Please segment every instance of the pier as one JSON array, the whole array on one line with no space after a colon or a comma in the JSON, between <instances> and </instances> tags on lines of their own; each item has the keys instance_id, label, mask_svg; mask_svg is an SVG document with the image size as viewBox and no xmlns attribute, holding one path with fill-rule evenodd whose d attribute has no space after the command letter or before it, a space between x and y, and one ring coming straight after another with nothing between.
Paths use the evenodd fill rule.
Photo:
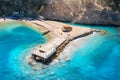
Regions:
<instances>
[{"instance_id":1,"label":"pier","mask_svg":"<svg viewBox=\"0 0 120 80\"><path fill-rule=\"evenodd\" d=\"M42 45L41 45L32 51L32 56L34 56L35 60L41 60L45 62L48 60L46 59L49 59L53 54L54 56L54 53L58 51L59 50L57 50L59 46L63 44L67 39L68 41L68 37L69 36L66 35L62 36L53 40L50 42L46 44Z\"/></svg>"},{"instance_id":2,"label":"pier","mask_svg":"<svg viewBox=\"0 0 120 80\"><path fill-rule=\"evenodd\" d=\"M39 45L38 47L31 51L31 55L34 60L43 62L44 63L48 62L55 58L56 54L57 55L64 50L65 47L69 42L78 38L81 38L89 35L93 33L94 30L88 28L78 27L72 27L72 31L68 32L66 32L62 31L63 25L64 25L63 23L53 22L47 21L47 22L48 24L44 24L46 23L45 21L45 23L41 22L38 24L43 23L40 25L45 26L46 26L47 29L46 32L44 33L52 34L52 39L45 44ZM55 26L56 25L55 29L54 26L53 28L54 25ZM49 31L51 32L47 31L47 30L51 30ZM47 25L49 24L52 24L50 25ZM53 25L53 26L52 26L51 25Z\"/></svg>"}]
</instances>

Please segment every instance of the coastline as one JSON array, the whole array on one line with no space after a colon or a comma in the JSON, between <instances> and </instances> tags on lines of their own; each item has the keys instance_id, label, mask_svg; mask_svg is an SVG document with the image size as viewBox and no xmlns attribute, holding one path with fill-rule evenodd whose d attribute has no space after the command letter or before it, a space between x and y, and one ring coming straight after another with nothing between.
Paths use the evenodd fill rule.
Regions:
<instances>
[{"instance_id":1,"label":"coastline","mask_svg":"<svg viewBox=\"0 0 120 80\"><path fill-rule=\"evenodd\" d=\"M5 19L7 20L3 20L1 17L0 20L0 26L8 25L10 23L14 24L15 23L21 24L25 25L25 26L33 29L38 32L43 33L41 32L45 29L40 26L38 26L32 23L29 19L27 20L28 19L20 20L15 20L7 18ZM45 38L47 42L50 38L50 36L48 35L43 36L45 37Z\"/></svg>"},{"instance_id":2,"label":"coastline","mask_svg":"<svg viewBox=\"0 0 120 80\"><path fill-rule=\"evenodd\" d=\"M46 35L49 35L50 37L50 39L46 44L40 45L35 49L32 51L31 52L31 57L29 57L30 61L29 63L32 64L31 62L32 60L30 59L32 59L39 62L39 61L45 64L49 64L53 62L55 62L53 61L57 59L53 59L56 58L60 59L59 57L61 56L58 56L62 53L60 52L64 52L66 46L70 44L68 43L79 38L82 38L87 36L93 33L94 31L93 29L81 27L71 26L72 27L72 31L68 32L66 32L62 31L63 26L66 25L65 23L53 21L43 21L35 20L30 22L32 22L32 23L41 25L45 27L47 29L51 31ZM42 49L44 50L41 50L45 52L45 54L41 53L40 52L41 48ZM61 42L63 38L66 38L65 41L64 41L61 43L60 40ZM55 52L51 50L49 50L49 48L50 48L54 50L55 48ZM58 40L56 43L56 39ZM60 41L61 44L59 44ZM73 44L72 44L73 46L75 45ZM46 49L47 47L48 49ZM71 49L70 50L71 52ZM68 57L67 58L68 60Z\"/></svg>"},{"instance_id":3,"label":"coastline","mask_svg":"<svg viewBox=\"0 0 120 80\"><path fill-rule=\"evenodd\" d=\"M53 21L48 21L50 20L46 21L32 20L22 20L21 22L26 25L34 28L38 31L41 31L39 32L46 30L50 30L50 31L47 35L43 35L47 38L47 42L46 44L59 37L61 37L61 35L69 35L70 33L70 37L73 38L74 36L78 36L83 34L83 35L87 32L92 31L92 29L88 28L78 27L72 26L73 30L73 31L66 33L67 32L62 32L63 25L67 25L65 23ZM70 41L70 43L65 46L62 52L59 53L59 57L58 55L53 61L53 63L50 64L53 64L54 62L54 60L58 59L59 60L62 58L64 58L64 60L70 60L70 56L67 54L70 53L72 54L75 50L76 52L76 49L82 45L84 45L87 40L88 39L90 35L88 35L84 37L80 36L82 37L76 39L72 41ZM12 20L6 19L8 20L4 22L8 22L11 21L15 21L17 20ZM38 46L40 46L39 43Z\"/></svg>"}]
</instances>

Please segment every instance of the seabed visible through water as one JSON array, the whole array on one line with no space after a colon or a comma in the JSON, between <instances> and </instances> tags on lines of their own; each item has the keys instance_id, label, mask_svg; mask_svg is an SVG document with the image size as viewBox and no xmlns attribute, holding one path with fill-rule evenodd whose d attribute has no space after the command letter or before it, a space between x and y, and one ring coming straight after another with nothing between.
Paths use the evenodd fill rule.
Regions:
<instances>
[{"instance_id":1,"label":"seabed visible through water","mask_svg":"<svg viewBox=\"0 0 120 80\"><path fill-rule=\"evenodd\" d=\"M73 56L71 56L71 60L69 61L62 60L55 64L56 65L51 65L46 68L41 67L44 65L39 65L39 69L38 71L34 71L31 66L28 65L25 58L30 52L31 48L36 46L36 45L45 43L46 42L45 37L42 36L41 33L32 28L31 28L19 23L8 23L8 24L0 26L0 66L0 79L3 80L10 80L8 79L15 80L119 80L120 78L120 53L119 55L120 49L120 28L116 28L107 26L94 26L94 28L105 30L109 31L107 32L109 33L104 35L98 34L92 35L85 43L82 47L78 47L76 51L73 52L75 53L69 53ZM92 26L86 26L78 25L74 24L74 26L91 27L92 29ZM80 45L82 44L77 43Z\"/></svg>"}]
</instances>

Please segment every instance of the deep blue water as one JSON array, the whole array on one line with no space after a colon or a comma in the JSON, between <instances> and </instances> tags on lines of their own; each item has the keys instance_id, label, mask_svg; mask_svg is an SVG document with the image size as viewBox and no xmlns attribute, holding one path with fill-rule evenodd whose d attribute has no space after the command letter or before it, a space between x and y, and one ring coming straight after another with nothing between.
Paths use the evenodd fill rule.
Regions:
<instances>
[{"instance_id":1,"label":"deep blue water","mask_svg":"<svg viewBox=\"0 0 120 80\"><path fill-rule=\"evenodd\" d=\"M40 69L38 71L34 71L26 62L26 60L25 58L30 52L31 47L33 47L40 43L44 43L45 42L45 38L41 36L42 35L38 32L21 24L12 24L11 26L9 25L5 25L4 27L0 28L0 73L0 80L47 80L120 80L120 28L116 28L107 26L92 26L78 25L74 24L75 26L80 27L80 26L85 27L89 27L94 28L92 27L99 29L106 30L109 32L106 34L98 34L94 35L88 39L84 45L85 46L83 46L79 48L73 53L70 61L61 61L58 63L54 65L51 65L44 69L40 66L39 65Z\"/></svg>"}]
</instances>

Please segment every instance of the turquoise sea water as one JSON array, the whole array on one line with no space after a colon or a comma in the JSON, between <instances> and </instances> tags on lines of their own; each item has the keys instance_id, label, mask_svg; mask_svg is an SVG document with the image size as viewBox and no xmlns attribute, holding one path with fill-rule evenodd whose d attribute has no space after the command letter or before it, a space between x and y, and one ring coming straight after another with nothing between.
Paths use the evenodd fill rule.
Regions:
<instances>
[{"instance_id":1,"label":"turquoise sea water","mask_svg":"<svg viewBox=\"0 0 120 80\"><path fill-rule=\"evenodd\" d=\"M21 80L27 75L23 74L26 72L24 71L22 71L26 68L24 67L29 68L25 66L26 62L25 56L28 54L24 51L26 51L32 47L41 43L45 43L45 41L44 37L41 35L42 34L34 29L28 27L20 23L10 22L12 23L6 23L6 25L1 25L0 28L0 80L18 80L16 79Z\"/></svg>"},{"instance_id":2,"label":"turquoise sea water","mask_svg":"<svg viewBox=\"0 0 120 80\"><path fill-rule=\"evenodd\" d=\"M102 35L103 34L98 34L94 35L88 39L84 45L76 50L73 54L70 61L61 61L54 65L51 65L46 68L42 68L41 65L38 71L34 71L26 62L26 61L25 57L30 53L29 51L30 49L38 44L43 43L45 42L45 38L38 32L21 24L10 24L12 25L7 25L1 28L0 29L0 76L0 80L47 80L120 80L120 28L116 28L107 26L92 26L78 25L74 24L74 26L81 27L79 26L85 27L89 27L93 28L93 27L98 29L107 30L108 32L108 34Z\"/></svg>"}]
</instances>

